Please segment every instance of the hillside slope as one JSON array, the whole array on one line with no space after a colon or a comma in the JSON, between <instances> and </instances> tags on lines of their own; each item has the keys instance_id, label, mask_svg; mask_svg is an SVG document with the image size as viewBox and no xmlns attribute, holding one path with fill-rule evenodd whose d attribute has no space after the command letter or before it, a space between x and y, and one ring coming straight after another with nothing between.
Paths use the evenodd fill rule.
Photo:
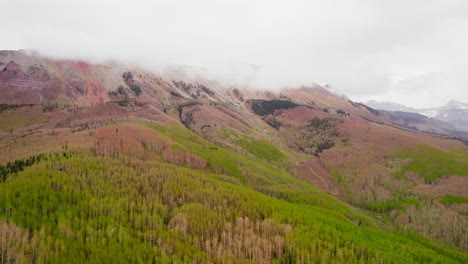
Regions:
<instances>
[{"instance_id":1,"label":"hillside slope","mask_svg":"<svg viewBox=\"0 0 468 264\"><path fill-rule=\"evenodd\" d=\"M241 87L226 87L216 82L188 77L180 72L151 73L138 68L49 59L23 52L1 51L0 102L0 234L7 242L0 244L2 262L111 263L147 262L162 263L314 263L324 262L347 263L363 262L370 263L462 263L468 261L467 201L468 148L460 141L406 130L371 108L336 96L324 89L304 87L277 92L248 90Z\"/></svg>"}]
</instances>

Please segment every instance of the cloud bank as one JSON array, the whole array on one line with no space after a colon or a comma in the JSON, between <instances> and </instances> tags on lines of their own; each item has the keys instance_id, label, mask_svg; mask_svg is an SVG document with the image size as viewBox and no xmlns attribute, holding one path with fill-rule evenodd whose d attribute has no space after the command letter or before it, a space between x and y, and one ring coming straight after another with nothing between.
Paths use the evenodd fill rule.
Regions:
<instances>
[{"instance_id":1,"label":"cloud bank","mask_svg":"<svg viewBox=\"0 0 468 264\"><path fill-rule=\"evenodd\" d=\"M145 1L141 0L126 1L114 0L91 1L43 0L0 0L2 15L0 49L35 49L51 56L104 60L115 59L152 67L174 64L181 64L204 68L212 78L260 88L278 88L328 82L355 100L375 99L393 101L416 107L426 107L444 104L452 98L468 102L468 0L422 0L402 1L359 0L328 1L200 0L196 1L174 0Z\"/></svg>"}]
</instances>

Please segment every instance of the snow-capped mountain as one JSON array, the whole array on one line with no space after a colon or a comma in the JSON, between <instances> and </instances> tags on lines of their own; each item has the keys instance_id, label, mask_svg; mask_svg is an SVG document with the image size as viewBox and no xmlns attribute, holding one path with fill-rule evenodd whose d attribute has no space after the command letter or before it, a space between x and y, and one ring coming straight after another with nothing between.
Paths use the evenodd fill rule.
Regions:
<instances>
[{"instance_id":1,"label":"snow-capped mountain","mask_svg":"<svg viewBox=\"0 0 468 264\"><path fill-rule=\"evenodd\" d=\"M434 118L453 124L458 130L468 131L468 104L455 100L451 100L449 103L437 109L436 114Z\"/></svg>"},{"instance_id":2,"label":"snow-capped mountain","mask_svg":"<svg viewBox=\"0 0 468 264\"><path fill-rule=\"evenodd\" d=\"M461 102L456 100L451 100L445 105L439 108L444 109L468 109L468 103Z\"/></svg>"},{"instance_id":3,"label":"snow-capped mountain","mask_svg":"<svg viewBox=\"0 0 468 264\"><path fill-rule=\"evenodd\" d=\"M460 101L454 100L449 101L448 103L440 107L420 109L418 109L395 103L389 102L380 102L373 100L363 103L369 106L378 110L407 112L412 113L416 113L451 124L457 130L464 131L468 131L468 104Z\"/></svg>"}]
</instances>

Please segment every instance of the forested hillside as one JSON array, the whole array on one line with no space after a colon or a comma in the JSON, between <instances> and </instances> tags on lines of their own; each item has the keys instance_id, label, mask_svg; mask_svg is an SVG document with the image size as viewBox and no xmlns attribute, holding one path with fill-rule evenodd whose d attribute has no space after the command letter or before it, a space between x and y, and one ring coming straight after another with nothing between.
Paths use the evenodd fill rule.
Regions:
<instances>
[{"instance_id":1,"label":"forested hillside","mask_svg":"<svg viewBox=\"0 0 468 264\"><path fill-rule=\"evenodd\" d=\"M8 63L0 77L0 239L0 264L8 263L468 263L467 201L468 147L457 139L408 131L364 106L333 95L323 89L302 88L285 90L277 93L224 87L216 82L161 76L136 69L91 65L84 62L56 61L0 51L7 60L14 58L22 63Z\"/></svg>"},{"instance_id":2,"label":"forested hillside","mask_svg":"<svg viewBox=\"0 0 468 264\"><path fill-rule=\"evenodd\" d=\"M96 131L94 145L85 150L72 147L45 155L37 161L22 167L22 171L7 174L0 186L1 230L1 263L81 263L85 261L95 263L174 263L239 262L278 263L345 262L413 262L417 263L434 261L442 263L466 261L466 255L459 252L440 248L408 231L391 232L380 230L371 218L309 185L296 180L275 163L261 157L251 159L214 145L178 126L170 127L127 124L101 128ZM105 147L99 133L108 133L104 140L117 141ZM128 133L133 133L134 137L128 137ZM199 161L195 166L193 160Z\"/></svg>"}]
</instances>

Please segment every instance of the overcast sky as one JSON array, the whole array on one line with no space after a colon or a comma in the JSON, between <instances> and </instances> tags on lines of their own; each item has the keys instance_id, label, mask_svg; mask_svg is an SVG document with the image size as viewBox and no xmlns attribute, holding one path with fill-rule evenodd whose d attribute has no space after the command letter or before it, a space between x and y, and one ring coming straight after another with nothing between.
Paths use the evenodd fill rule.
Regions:
<instances>
[{"instance_id":1,"label":"overcast sky","mask_svg":"<svg viewBox=\"0 0 468 264\"><path fill-rule=\"evenodd\" d=\"M230 82L236 81L256 88L270 88L291 87L316 83L329 83L356 101L371 99L393 101L416 107L439 106L454 98L468 103L468 0L359 0L328 1L223 0L169 0L163 1L121 0L0 0L1 14L0 30L1 34L0 49L34 49L50 55L73 58L117 59L151 67L173 64L184 64L204 69L211 77Z\"/></svg>"}]
</instances>

